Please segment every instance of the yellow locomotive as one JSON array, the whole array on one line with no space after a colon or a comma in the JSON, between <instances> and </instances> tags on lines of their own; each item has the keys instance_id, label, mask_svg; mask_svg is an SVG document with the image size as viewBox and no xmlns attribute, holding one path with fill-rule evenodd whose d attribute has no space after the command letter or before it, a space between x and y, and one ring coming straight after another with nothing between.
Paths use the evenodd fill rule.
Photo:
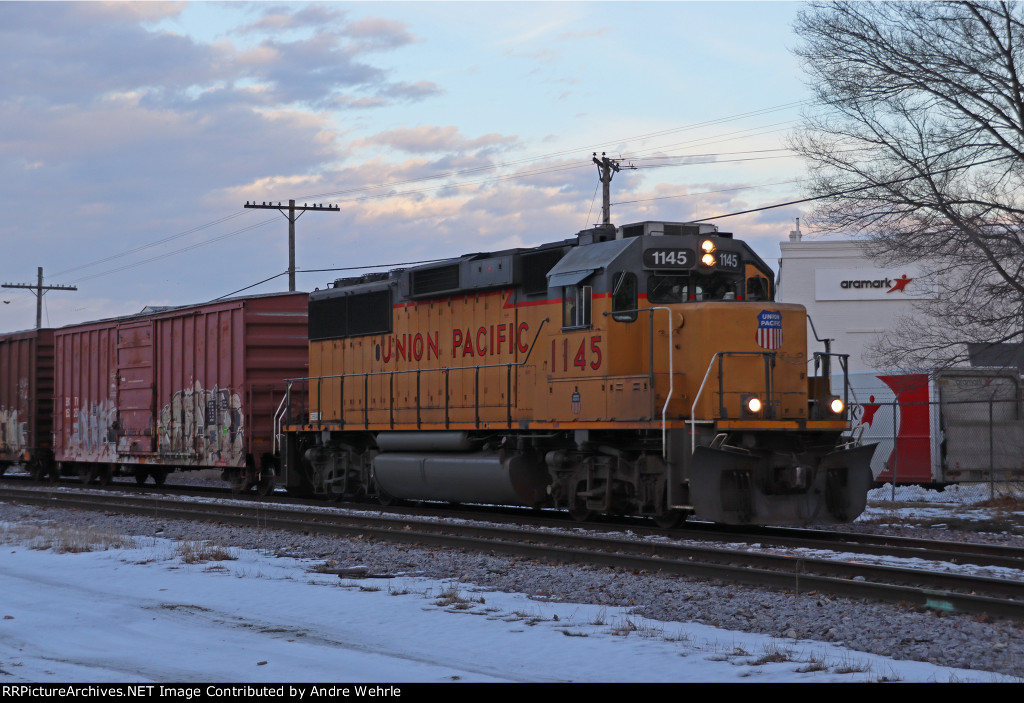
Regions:
<instances>
[{"instance_id":1,"label":"yellow locomotive","mask_svg":"<svg viewBox=\"0 0 1024 703\"><path fill-rule=\"evenodd\" d=\"M537 247L475 254L412 268L342 280L309 296L310 378L291 379L280 421L283 484L292 492L346 498L377 496L383 500L429 500L565 508L578 520L601 514L649 516L667 526L694 512L704 519L733 524L801 524L851 521L864 510L873 448L848 442L845 399L829 391L832 354L807 355L806 312L803 306L775 303L771 270L748 246L713 225L649 221L620 227L605 225L582 231L577 237ZM844 378L846 357L837 356Z\"/></svg>"}]
</instances>

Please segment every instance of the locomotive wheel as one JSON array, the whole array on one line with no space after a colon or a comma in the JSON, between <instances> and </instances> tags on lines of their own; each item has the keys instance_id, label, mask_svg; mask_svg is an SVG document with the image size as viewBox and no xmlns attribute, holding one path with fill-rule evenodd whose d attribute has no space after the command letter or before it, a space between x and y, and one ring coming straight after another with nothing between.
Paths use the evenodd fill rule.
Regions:
<instances>
[{"instance_id":1,"label":"locomotive wheel","mask_svg":"<svg viewBox=\"0 0 1024 703\"><path fill-rule=\"evenodd\" d=\"M570 508L568 512L573 520L579 522L588 522L594 520L598 514L595 511L589 510L585 507L585 502L580 503L582 504Z\"/></svg>"},{"instance_id":2,"label":"locomotive wheel","mask_svg":"<svg viewBox=\"0 0 1024 703\"><path fill-rule=\"evenodd\" d=\"M324 493L327 500L333 502L341 501L344 496L342 491L336 489L331 481L324 482Z\"/></svg>"},{"instance_id":3,"label":"locomotive wheel","mask_svg":"<svg viewBox=\"0 0 1024 703\"><path fill-rule=\"evenodd\" d=\"M146 468L138 467L134 469L133 474L135 481L138 485L143 485L149 476L149 472Z\"/></svg>"},{"instance_id":4,"label":"locomotive wheel","mask_svg":"<svg viewBox=\"0 0 1024 703\"><path fill-rule=\"evenodd\" d=\"M169 472L167 469L156 469L151 472L154 482L158 486L162 486L165 482Z\"/></svg>"},{"instance_id":5,"label":"locomotive wheel","mask_svg":"<svg viewBox=\"0 0 1024 703\"><path fill-rule=\"evenodd\" d=\"M686 520L688 513L682 510L669 510L664 513L653 516L653 520L658 527L664 529L672 529L680 526Z\"/></svg>"},{"instance_id":6,"label":"locomotive wheel","mask_svg":"<svg viewBox=\"0 0 1024 703\"><path fill-rule=\"evenodd\" d=\"M378 485L377 494L378 502L382 505L387 507L394 506L401 504L401 500L396 498L382 489Z\"/></svg>"}]
</instances>

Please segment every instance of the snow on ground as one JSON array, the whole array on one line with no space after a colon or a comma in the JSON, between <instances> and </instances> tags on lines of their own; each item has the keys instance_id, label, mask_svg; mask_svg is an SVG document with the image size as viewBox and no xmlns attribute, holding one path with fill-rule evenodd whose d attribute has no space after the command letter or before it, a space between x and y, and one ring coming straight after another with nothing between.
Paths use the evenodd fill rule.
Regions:
<instances>
[{"instance_id":1,"label":"snow on ground","mask_svg":"<svg viewBox=\"0 0 1024 703\"><path fill-rule=\"evenodd\" d=\"M847 682L851 681L962 682L1012 681L993 674L883 658L821 642L784 640L695 624L647 621L619 608L536 601L522 595L476 590L465 584L410 578L353 580L315 571L316 563L252 551L226 550L153 538L134 538L129 545L73 554L33 547L32 538L0 531L0 593L0 683L109 682L666 682Z\"/></svg>"},{"instance_id":2,"label":"snow on ground","mask_svg":"<svg viewBox=\"0 0 1024 703\"><path fill-rule=\"evenodd\" d=\"M894 487L890 484L869 491L867 508L857 521L878 521L886 517L896 522L911 520L934 520L947 518L973 522L993 522L996 518L1019 525L1024 524L1024 510L997 509L977 505L990 500L993 496L1013 499L1017 505L1024 506L1024 488L1017 484L996 484L993 488L986 483L953 484L937 490L914 485L902 485Z\"/></svg>"}]
</instances>

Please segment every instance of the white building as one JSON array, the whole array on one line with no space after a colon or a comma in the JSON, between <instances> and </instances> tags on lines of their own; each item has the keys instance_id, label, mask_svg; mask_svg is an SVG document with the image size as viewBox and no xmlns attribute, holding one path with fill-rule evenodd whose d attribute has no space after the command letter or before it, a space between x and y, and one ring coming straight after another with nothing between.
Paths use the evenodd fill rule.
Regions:
<instances>
[{"instance_id":1,"label":"white building","mask_svg":"<svg viewBox=\"0 0 1024 703\"><path fill-rule=\"evenodd\" d=\"M777 298L780 302L797 303L806 306L819 338L833 338L832 352L850 354L850 371L859 371L873 368L863 354L878 336L892 329L897 316L915 314L914 300L935 297L935 287L926 285L918 266L912 265L886 267L868 255L862 242L851 240L803 240L798 228L790 234L789 241L780 243L781 252ZM823 350L823 345L814 341L810 328L808 334L810 351Z\"/></svg>"}]
</instances>

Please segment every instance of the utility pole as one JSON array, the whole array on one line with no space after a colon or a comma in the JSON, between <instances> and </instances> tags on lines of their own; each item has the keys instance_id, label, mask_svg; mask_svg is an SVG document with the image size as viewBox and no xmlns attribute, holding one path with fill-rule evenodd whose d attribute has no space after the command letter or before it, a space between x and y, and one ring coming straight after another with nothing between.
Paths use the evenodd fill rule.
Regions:
<instances>
[{"instance_id":1,"label":"utility pole","mask_svg":"<svg viewBox=\"0 0 1024 703\"><path fill-rule=\"evenodd\" d=\"M296 291L295 282L295 221L306 211L337 211L341 209L336 205L310 205L296 206L294 199L288 201L287 212L279 201L276 205L264 202L260 204L246 202L244 207L251 209L277 209L289 220L289 292Z\"/></svg>"},{"instance_id":2,"label":"utility pole","mask_svg":"<svg viewBox=\"0 0 1024 703\"><path fill-rule=\"evenodd\" d=\"M603 151L599 160L595 151L593 154L593 162L598 166L599 177L602 184L603 203L602 208L602 225L610 225L610 184L614 174L620 170L620 164L618 160L608 158ZM625 168L634 169L636 167L630 164Z\"/></svg>"},{"instance_id":3,"label":"utility pole","mask_svg":"<svg viewBox=\"0 0 1024 703\"><path fill-rule=\"evenodd\" d=\"M30 289L37 298L36 329L40 329L42 321L42 302L43 294L49 290L77 290L76 286L53 285L43 286L43 267L37 267L37 284L17 284L3 283L2 288L11 288Z\"/></svg>"}]
</instances>

